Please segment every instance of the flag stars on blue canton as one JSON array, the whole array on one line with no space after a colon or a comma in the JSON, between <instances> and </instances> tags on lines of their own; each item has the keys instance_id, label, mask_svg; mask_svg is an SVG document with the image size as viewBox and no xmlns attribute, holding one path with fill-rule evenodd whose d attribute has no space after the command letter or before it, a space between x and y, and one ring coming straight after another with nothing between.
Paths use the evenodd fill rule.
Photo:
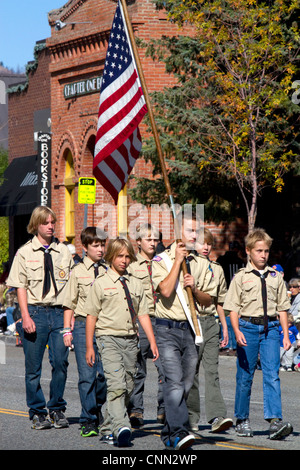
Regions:
<instances>
[{"instance_id":1,"label":"flag stars on blue canton","mask_svg":"<svg viewBox=\"0 0 300 470\"><path fill-rule=\"evenodd\" d=\"M112 28L109 41L107 54L106 56L105 67L103 72L102 89L107 86L121 74L130 63L132 59L130 53L123 22L122 17L120 12L118 12L117 17L117 21L113 22Z\"/></svg>"}]
</instances>

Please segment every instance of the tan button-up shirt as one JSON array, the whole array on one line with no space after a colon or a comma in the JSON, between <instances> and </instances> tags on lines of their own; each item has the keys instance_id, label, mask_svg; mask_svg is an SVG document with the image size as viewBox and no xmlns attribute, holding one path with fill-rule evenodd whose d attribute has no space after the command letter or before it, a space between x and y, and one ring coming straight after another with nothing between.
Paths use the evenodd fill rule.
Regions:
<instances>
[{"instance_id":1,"label":"tan button-up shirt","mask_svg":"<svg viewBox=\"0 0 300 470\"><path fill-rule=\"evenodd\" d=\"M255 317L260 317L264 314L263 309L261 279L252 272L255 268L249 261L246 267L239 270L235 275L230 284L223 308L227 310L235 312L242 316ZM266 281L267 291L267 310L268 316L275 316L278 312L290 309L290 303L282 275L267 265L263 272L269 271Z\"/></svg>"},{"instance_id":2,"label":"tan button-up shirt","mask_svg":"<svg viewBox=\"0 0 300 470\"><path fill-rule=\"evenodd\" d=\"M192 255L193 259L190 261L191 275L194 276L196 288L214 297L215 297L217 292L212 273L208 260L202 256ZM175 290L174 292L169 298L163 297L160 292L159 302L156 305L155 317L164 318L179 321L186 321L187 319L186 315ZM158 255L153 258L153 278L154 288L157 290L160 283L168 276L169 272L163 259ZM215 313L215 307L213 304L207 308L201 308L198 306L200 313L209 315ZM174 262L175 256L176 243L174 243L166 251L172 262ZM188 306L189 307L188 295L183 285L183 275L182 269L178 278Z\"/></svg>"},{"instance_id":3,"label":"tan button-up shirt","mask_svg":"<svg viewBox=\"0 0 300 470\"><path fill-rule=\"evenodd\" d=\"M65 288L64 295L64 300L63 305L68 308L74 311L75 319L77 315L86 316L84 305L90 288L95 279L94 266L94 262L87 256L83 257L83 261L75 265L72 269L70 277ZM106 270L105 266L99 265L99 275L103 274Z\"/></svg>"},{"instance_id":4,"label":"tan button-up shirt","mask_svg":"<svg viewBox=\"0 0 300 470\"><path fill-rule=\"evenodd\" d=\"M44 251L41 249L43 246L35 235L32 240L29 241L18 250L14 258L7 282L9 286L17 288L25 288L27 291L27 301L29 305L63 305L64 288L68 279L73 262L69 249L65 245L54 238L48 249L51 253L55 278L58 294L56 298L52 280L50 290L43 300L42 296L44 279Z\"/></svg>"},{"instance_id":5,"label":"tan button-up shirt","mask_svg":"<svg viewBox=\"0 0 300 470\"><path fill-rule=\"evenodd\" d=\"M213 274L214 281L217 287L217 295L215 298L215 304L223 304L225 300L227 292L227 289L225 277L223 269L221 265L215 261L210 261L211 267Z\"/></svg>"},{"instance_id":6,"label":"tan button-up shirt","mask_svg":"<svg viewBox=\"0 0 300 470\"><path fill-rule=\"evenodd\" d=\"M147 260L139 253L136 254L137 261L131 263L128 268L128 272L132 274L133 276L137 278L142 282L145 293L148 303L148 311L149 315L154 316L155 312L155 306L152 289L152 283L147 265L153 262Z\"/></svg>"},{"instance_id":7,"label":"tan button-up shirt","mask_svg":"<svg viewBox=\"0 0 300 470\"><path fill-rule=\"evenodd\" d=\"M98 317L97 318L95 333L97 337L102 335L123 336L128 336L137 334L133 324L125 293L124 289L119 279L121 277L113 270L109 267L108 270L97 278L91 287L87 297L84 309L86 314ZM131 296L135 312L137 316L148 314L148 306L142 283L136 278L127 272L122 276L126 279L128 288Z\"/></svg>"}]
</instances>

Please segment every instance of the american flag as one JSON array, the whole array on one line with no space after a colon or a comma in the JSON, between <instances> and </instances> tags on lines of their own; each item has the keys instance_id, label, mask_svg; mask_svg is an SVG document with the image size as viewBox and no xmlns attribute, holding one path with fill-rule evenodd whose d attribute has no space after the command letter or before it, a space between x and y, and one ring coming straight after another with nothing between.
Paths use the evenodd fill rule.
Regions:
<instances>
[{"instance_id":1,"label":"american flag","mask_svg":"<svg viewBox=\"0 0 300 470\"><path fill-rule=\"evenodd\" d=\"M94 156L93 171L95 176L100 183L112 196L117 205L118 195L125 185L132 169L139 155L142 146L141 137L138 126L143 117L147 112L147 108L136 68L126 24L123 18L122 6L119 1L115 14L111 29L100 93L100 100L96 141Z\"/></svg>"}]
</instances>

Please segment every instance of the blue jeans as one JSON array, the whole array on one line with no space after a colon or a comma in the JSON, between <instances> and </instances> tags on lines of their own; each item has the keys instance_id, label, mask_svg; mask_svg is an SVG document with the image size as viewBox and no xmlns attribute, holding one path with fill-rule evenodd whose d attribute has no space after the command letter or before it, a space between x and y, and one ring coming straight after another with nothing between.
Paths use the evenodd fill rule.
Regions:
<instances>
[{"instance_id":1,"label":"blue jeans","mask_svg":"<svg viewBox=\"0 0 300 470\"><path fill-rule=\"evenodd\" d=\"M16 307L7 307L6 309L7 325L8 326L14 323L14 320L13 315L12 315L15 308Z\"/></svg>"},{"instance_id":2,"label":"blue jeans","mask_svg":"<svg viewBox=\"0 0 300 470\"><path fill-rule=\"evenodd\" d=\"M94 339L95 363L92 368L87 365L85 356L86 350L86 334L85 321L75 320L73 334L73 342L79 377L78 386L79 394L82 408L79 420L80 423L93 422L98 422L98 413L106 400L106 383L104 375L103 368L98 351L95 338Z\"/></svg>"},{"instance_id":3,"label":"blue jeans","mask_svg":"<svg viewBox=\"0 0 300 470\"><path fill-rule=\"evenodd\" d=\"M279 374L280 360L280 341L278 327L279 321L269 322L267 332L265 335L263 325L256 325L241 319L240 318L239 323L240 330L244 335L247 343L246 347L237 346L237 364L236 385L235 408L235 417L238 419L245 419L249 417L250 401L251 391L254 374L257 365L258 355L260 355L260 361L262 369L263 379L264 419L268 420L274 418L282 418L281 393Z\"/></svg>"},{"instance_id":4,"label":"blue jeans","mask_svg":"<svg viewBox=\"0 0 300 470\"><path fill-rule=\"evenodd\" d=\"M29 408L29 418L32 419L35 414L42 414L47 415L46 406L50 411L65 410L67 404L63 397L67 376L68 358L69 350L64 344L62 335L60 332L63 328L63 309L58 307L45 307L30 305L28 307L29 313L36 326L36 332L32 334L28 334L22 329L22 336L23 348L25 356L25 380L27 404ZM52 367L52 374L50 384L50 398L47 404L40 383L42 368L42 364L46 345L49 345L49 360Z\"/></svg>"},{"instance_id":5,"label":"blue jeans","mask_svg":"<svg viewBox=\"0 0 300 470\"><path fill-rule=\"evenodd\" d=\"M161 432L161 438L165 445L169 439L172 446L176 437L189 434L189 416L186 401L189 392L193 384L198 358L198 352L195 343L194 335L189 328L185 329L170 328L167 326L156 324L156 339L161 361L164 377L163 388L166 419Z\"/></svg>"}]
</instances>

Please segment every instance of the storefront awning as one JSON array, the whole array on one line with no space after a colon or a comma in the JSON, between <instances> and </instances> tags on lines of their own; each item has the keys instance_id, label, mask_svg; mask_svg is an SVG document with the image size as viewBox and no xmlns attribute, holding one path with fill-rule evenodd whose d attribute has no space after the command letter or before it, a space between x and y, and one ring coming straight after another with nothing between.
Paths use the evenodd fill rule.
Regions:
<instances>
[{"instance_id":1,"label":"storefront awning","mask_svg":"<svg viewBox=\"0 0 300 470\"><path fill-rule=\"evenodd\" d=\"M0 216L13 216L30 214L37 205L38 194L37 192L38 184L37 161L37 155L15 158L4 172L4 181L0 189Z\"/></svg>"}]
</instances>

